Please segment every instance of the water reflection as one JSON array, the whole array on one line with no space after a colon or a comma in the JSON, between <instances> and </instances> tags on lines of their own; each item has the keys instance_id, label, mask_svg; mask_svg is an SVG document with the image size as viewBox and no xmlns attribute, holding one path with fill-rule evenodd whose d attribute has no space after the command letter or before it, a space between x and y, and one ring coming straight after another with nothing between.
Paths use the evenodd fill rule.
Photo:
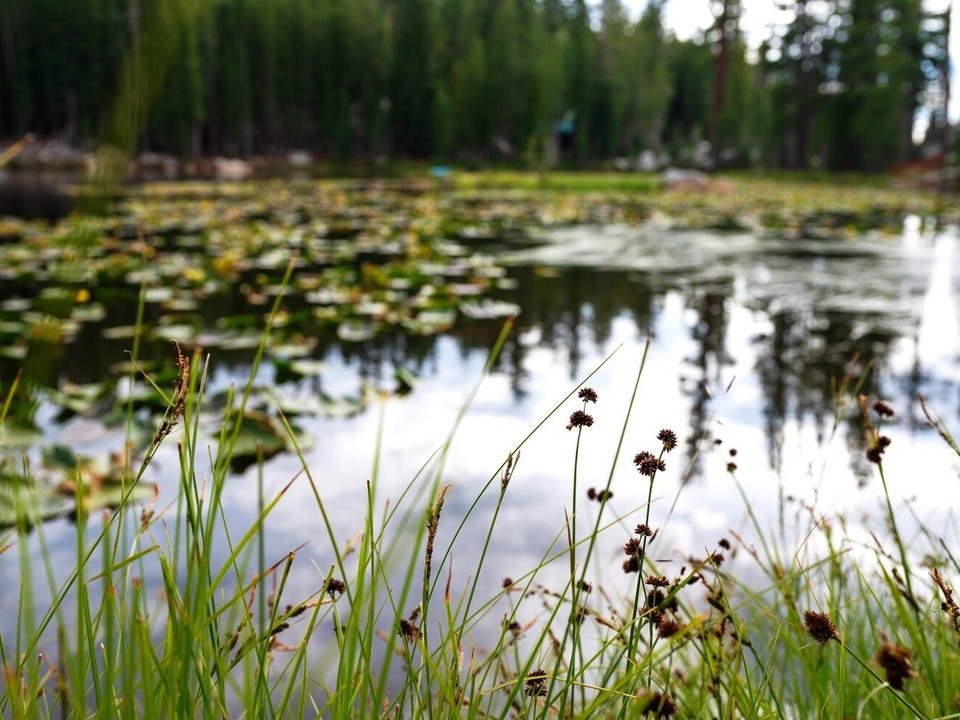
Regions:
<instances>
[{"instance_id":1,"label":"water reflection","mask_svg":"<svg viewBox=\"0 0 960 720\"><path fill-rule=\"evenodd\" d=\"M956 234L922 235L914 229L899 239L875 237L816 243L730 236L730 249L723 249L721 235L709 239L701 263L692 263L689 254L700 234L671 239L680 257L665 254L663 236L645 237L642 230L596 233L601 242L587 255L583 228L560 232L543 248L518 252L521 262L547 261L563 266L560 289L536 278L536 271L519 268L522 289L519 293L525 323L539 327L547 343L559 338L567 344L571 374L576 375L583 354L578 344L585 332L601 342L608 337L611 319L628 313L640 329L649 327L665 292L653 288L672 285L681 294L693 349L676 375L688 400L689 454L708 433L713 393L724 389L730 374L723 371L748 355L756 357L749 371L760 385L760 405L755 414L764 431L769 467L783 468L783 435L786 424L811 424L821 444L843 424L853 473L862 480L871 472L862 461L865 442L857 412L838 417L844 390L897 399L911 426L918 426L916 397L921 393L946 400L956 387L957 353L956 289L958 273L951 256ZM749 313L754 328L747 344L727 339L730 308L742 308ZM657 256L671 272L668 280L646 268L640 277L610 268L648 265L652 245ZM581 300L585 267L574 264L588 259L596 274L582 308L570 307ZM914 352L911 368L905 370L900 357L909 346ZM552 288L554 307L539 295ZM696 461L691 474L700 473ZM633 235L633 246L623 241Z\"/></svg>"},{"instance_id":2,"label":"water reflection","mask_svg":"<svg viewBox=\"0 0 960 720\"><path fill-rule=\"evenodd\" d=\"M504 416L527 416L545 407L597 365L618 342L636 357L647 333L654 332L654 353L670 359L651 380L669 405L662 411L685 439L685 480L710 479L704 449L721 438L724 408L736 407L737 421L759 432L767 468L780 478L795 452L787 437L810 432L815 445L824 446L837 438L845 445L850 478L863 485L873 472L864 459L865 441L858 412L842 413L844 396L857 391L893 402L913 434L928 435L915 401L922 392L942 414L958 404L957 266L953 259L956 231L935 235L912 222L901 237L863 236L831 241L616 226L559 228L513 244L491 244L485 247L509 264L513 289L499 291L502 298L523 308L495 366L491 383L503 378L511 403L496 410ZM326 370L311 379L285 374L282 367L264 367L261 382L280 383L304 397L326 391L362 398L367 388L397 390L399 369L419 379L412 395L448 403L458 403L500 331L500 322L459 319L451 338L415 337L393 329L364 342L343 343L328 329L306 326L316 343L311 356L326 363ZM27 383L97 382L126 357L130 338L105 338L101 330L131 322L131 304L104 294L106 315L100 323L85 323L62 351L40 354L28 367ZM189 310L206 327L250 311L237 286ZM251 350L214 349L212 388L224 388L246 376ZM146 365L168 361L169 349L164 343L147 344L142 353ZM422 409L435 422L430 432L437 436L454 406ZM435 383L448 383L461 393L440 401L431 391ZM304 300L294 297L285 303L292 318L305 309ZM70 435L70 424L45 426L46 436ZM160 307L148 304L146 322L160 321ZM17 364L6 360L0 369L8 382ZM344 446L358 446L346 424ZM317 434L327 420L307 426Z\"/></svg>"},{"instance_id":3,"label":"water reflection","mask_svg":"<svg viewBox=\"0 0 960 720\"><path fill-rule=\"evenodd\" d=\"M523 309L508 340L461 426L442 479L453 484L441 526L440 547L505 457L555 405L618 346L623 348L589 381L599 392L595 427L583 437L582 488L605 485L646 336L655 336L623 451L614 464L610 515L627 515L646 504L646 491L629 461L634 452L650 448L660 427L673 427L684 441L657 484L652 515L660 528L656 555L668 569L745 524L743 507L726 472L733 448L745 492L765 527L776 525L788 496L857 517L877 509L858 409L840 414L844 386L890 401L899 414L886 464L896 500L917 492L912 510L926 522L954 502L956 461L916 412L920 392L954 425L958 398L956 233L857 238L839 244L804 245L777 238L615 228L567 228L539 238L541 245L491 247L509 262L515 287L500 294ZM396 500L445 438L501 329L499 321L459 321L452 334L427 339L390 331L360 343L341 343L328 331L315 327L312 357L326 364L315 378L284 377L282 368L266 364L259 379L305 399L322 392L359 398L367 387L395 389L398 368L420 379L411 393L388 400L381 419L373 405L351 417L319 417L301 421L314 446L305 456L341 541L360 531L368 481L375 475L373 452L382 436L378 507ZM505 576L518 577L539 563L563 532L569 501L574 435L564 430L569 402L525 446L480 582L492 595ZM268 563L307 543L286 588L290 599L310 596L334 561L315 501L295 456L281 453L267 464L264 475L268 496L298 477L266 523ZM101 329L130 322L130 304L108 303L104 324L84 326L62 352L31 368L36 381L96 382L126 357L130 339L102 337ZM473 569L496 498L483 497L448 565L434 570L463 588ZM38 408L38 422L49 440L93 448L120 441L96 432L89 417L55 422L48 407ZM232 479L226 502L230 521L245 529L259 514L254 469ZM214 349L209 386L215 393L245 378L251 351ZM238 294L223 294L194 309L206 325L250 310ZM62 521L47 526L56 572L69 568L72 526ZM151 475L169 499L178 473L173 444L158 456ZM614 530L599 543L598 558L610 558L616 575L623 537ZM143 348L145 362L169 362L169 348L161 342ZM0 562L0 587L20 582L16 562ZM565 570L553 565L539 580L562 588ZM0 609L12 616L16 594L0 597ZM295 297L287 305L292 316L301 306ZM15 364L7 362L0 370L10 378ZM158 320L158 309L148 307L148 321Z\"/></svg>"}]
</instances>

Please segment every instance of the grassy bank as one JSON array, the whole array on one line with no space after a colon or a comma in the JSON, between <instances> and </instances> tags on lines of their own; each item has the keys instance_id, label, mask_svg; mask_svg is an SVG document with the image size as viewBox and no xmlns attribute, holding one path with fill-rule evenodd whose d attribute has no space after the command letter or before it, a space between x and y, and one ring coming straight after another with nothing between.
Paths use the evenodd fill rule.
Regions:
<instances>
[{"instance_id":1,"label":"grassy bank","mask_svg":"<svg viewBox=\"0 0 960 720\"><path fill-rule=\"evenodd\" d=\"M381 496L381 438L361 460L371 467L366 501L351 535L337 535L333 518L344 512L325 498L322 467L301 463L279 494L266 496L262 477L255 521L240 529L224 515L223 501L250 391L282 298L277 297L248 381L225 406L220 437L213 444L200 432L209 362L201 355L170 354L177 380L163 389L169 403L144 454L123 457L126 494L134 492L162 446L176 445L179 492L159 505L128 502L100 515L86 511L79 468L76 542L68 568L56 567L43 525L34 521L31 485L19 484L21 514L17 526L0 536L0 562L20 565L17 612L0 637L3 684L0 715L15 718L89 717L574 718L958 717L960 610L952 589L960 573L955 537L901 535L905 512L888 492L883 460L891 409L846 387L839 397L841 412L861 412L882 494L882 521L866 543L840 519L797 503L798 531L753 516L749 497L743 496L754 539L730 535L676 563L663 563L671 551L660 543L671 513L652 501L663 472L682 472L673 459L676 435L666 428L655 437L627 439L626 426L650 379L640 360L627 414L602 423L619 436L611 457L585 457L578 450L605 401L590 389L590 375L559 396L556 404L506 458L491 458L489 479L460 517L444 508L450 485L444 468L460 418L399 499ZM570 493L557 537L543 543L540 563L492 588L480 583L492 538L501 532L513 485L523 479L523 445L546 423L566 424L575 454L567 477L557 479ZM308 483L320 518L317 539L336 560L328 567L316 567L313 592L295 597L286 585L295 566L311 566L308 550L267 548L264 527L291 483ZM614 468L632 464L648 501L627 518L615 516L609 503ZM469 521L485 528L479 556L471 558L468 582L452 582L451 556L465 541ZM613 536L624 546L616 560L599 551L598 539ZM729 456L730 489L740 489L734 456ZM607 484L586 489L586 468ZM510 331L508 321L477 386ZM957 448L944 428L934 423L951 447ZM475 388L466 396L460 419L469 407ZM300 442L287 425L290 444Z\"/></svg>"}]
</instances>

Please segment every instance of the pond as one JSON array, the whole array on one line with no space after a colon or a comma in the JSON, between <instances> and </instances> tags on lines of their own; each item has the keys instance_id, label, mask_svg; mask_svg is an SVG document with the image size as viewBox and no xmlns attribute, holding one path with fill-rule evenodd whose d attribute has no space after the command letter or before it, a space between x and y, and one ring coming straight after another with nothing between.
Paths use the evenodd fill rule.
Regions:
<instances>
[{"instance_id":1,"label":"pond","mask_svg":"<svg viewBox=\"0 0 960 720\"><path fill-rule=\"evenodd\" d=\"M599 394L578 450L581 505L594 514L586 492L604 488L612 471L611 518L644 508L648 489L630 462L636 452L656 449L659 429L673 428L681 440L655 484L653 515L666 524L659 548L678 559L714 546L731 530L745 532L747 512L730 475L734 472L762 524L775 529L793 512L838 513L856 522L880 509L879 487L856 394L887 401L897 413L885 428L893 440L883 459L892 495L935 532L960 497L955 455L928 425L916 398L954 426L960 406L957 230L909 216L893 231L832 225L695 229L651 211L637 198L604 199L451 193L333 183L296 189L283 185L158 187L124 198L109 219L74 219L53 229L7 221L0 246L0 376L5 397L21 371L2 435L5 483L26 460L50 491L44 534L55 564L72 558L71 497L56 489L77 472L110 504L111 454L122 451L127 404L136 409L133 436L151 439L163 399L139 374L140 367L166 391L176 373L171 339L207 366L207 411L222 408L230 388L245 384L267 313L280 297L276 326L255 379L246 461L237 462L225 500L226 515L241 528L257 517L259 480L270 497L292 482L265 525L272 560L303 544L306 557L290 580L291 593L310 594L333 560L311 484L278 428L280 410L293 422L307 464L342 539L361 531L368 481L376 475L380 503L396 502L456 426L442 479L451 483L441 533L449 533L507 457L545 417L544 425L524 444L490 552L496 560L483 581L491 587L534 566L562 533L569 506L577 433L567 430L569 414L583 406L572 394L584 381ZM174 433L151 464L141 502L163 509L179 483ZM462 584L484 541L480 519L450 562ZM459 424L457 420L508 317L515 316L510 333ZM650 343L622 450L616 448L648 339ZM0 586L15 583L19 570L13 557L0 559ZM291 257L297 258L288 288L279 281ZM10 611L16 599L4 592L0 608ZM496 501L492 494L481 501L481 516ZM258 468L256 442L269 458Z\"/></svg>"}]
</instances>

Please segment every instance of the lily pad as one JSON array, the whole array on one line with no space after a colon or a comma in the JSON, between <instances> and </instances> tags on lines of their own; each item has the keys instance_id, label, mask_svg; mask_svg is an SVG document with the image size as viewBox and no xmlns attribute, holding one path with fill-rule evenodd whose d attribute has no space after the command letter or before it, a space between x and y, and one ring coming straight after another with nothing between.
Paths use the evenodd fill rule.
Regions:
<instances>
[{"instance_id":1,"label":"lily pad","mask_svg":"<svg viewBox=\"0 0 960 720\"><path fill-rule=\"evenodd\" d=\"M204 344L202 335L194 338L193 342L205 348L211 346L215 346L225 350L248 350L258 347L261 341L261 336L253 333L222 333L217 336L214 342L211 342L212 337L208 335Z\"/></svg>"},{"instance_id":2,"label":"lily pad","mask_svg":"<svg viewBox=\"0 0 960 720\"><path fill-rule=\"evenodd\" d=\"M141 481L132 487L116 481L111 481L103 484L94 492L84 496L84 506L87 511L118 507L122 502L131 503L147 501L157 494L157 485Z\"/></svg>"},{"instance_id":3,"label":"lily pad","mask_svg":"<svg viewBox=\"0 0 960 720\"><path fill-rule=\"evenodd\" d=\"M11 298L0 303L0 310L16 313L17 312L23 312L29 310L33 304L31 300L26 298Z\"/></svg>"},{"instance_id":4,"label":"lily pad","mask_svg":"<svg viewBox=\"0 0 960 720\"><path fill-rule=\"evenodd\" d=\"M306 377L312 377L320 375L324 370L326 365L323 361L306 358L293 360L282 357L274 357L273 361L278 373L278 381L282 381L279 376L285 373L291 373L299 378Z\"/></svg>"},{"instance_id":5,"label":"lily pad","mask_svg":"<svg viewBox=\"0 0 960 720\"><path fill-rule=\"evenodd\" d=\"M130 339L134 337L139 329L134 325L123 325L104 329L100 334L106 339Z\"/></svg>"},{"instance_id":6,"label":"lily pad","mask_svg":"<svg viewBox=\"0 0 960 720\"><path fill-rule=\"evenodd\" d=\"M364 411L367 405L367 398L363 393L358 397L343 397L337 398L321 392L318 396L323 409L321 414L328 418L349 418L358 415Z\"/></svg>"},{"instance_id":7,"label":"lily pad","mask_svg":"<svg viewBox=\"0 0 960 720\"><path fill-rule=\"evenodd\" d=\"M42 433L39 429L32 425L21 424L8 419L0 428L0 448L23 448L32 446L39 442L43 437Z\"/></svg>"},{"instance_id":8,"label":"lily pad","mask_svg":"<svg viewBox=\"0 0 960 720\"><path fill-rule=\"evenodd\" d=\"M404 367L399 367L395 370L394 375L397 385L395 392L397 396L405 396L414 390L421 380Z\"/></svg>"},{"instance_id":9,"label":"lily pad","mask_svg":"<svg viewBox=\"0 0 960 720\"><path fill-rule=\"evenodd\" d=\"M27 356L29 348L27 344L22 343L0 347L0 357L4 357L15 360L22 360Z\"/></svg>"},{"instance_id":10,"label":"lily pad","mask_svg":"<svg viewBox=\"0 0 960 720\"><path fill-rule=\"evenodd\" d=\"M376 326L374 323L355 320L349 320L341 323L337 329L337 335L340 340L347 342L363 342L372 339L376 333Z\"/></svg>"},{"instance_id":11,"label":"lily pad","mask_svg":"<svg viewBox=\"0 0 960 720\"><path fill-rule=\"evenodd\" d=\"M474 319L493 319L519 315L520 311L520 306L514 303L485 299L478 301L470 301L464 302L459 306L462 313L469 318Z\"/></svg>"},{"instance_id":12,"label":"lily pad","mask_svg":"<svg viewBox=\"0 0 960 720\"><path fill-rule=\"evenodd\" d=\"M18 475L0 475L0 529L16 526L29 527L45 520L67 515L75 509L75 500L61 494L53 487L46 483L33 481Z\"/></svg>"},{"instance_id":13,"label":"lily pad","mask_svg":"<svg viewBox=\"0 0 960 720\"><path fill-rule=\"evenodd\" d=\"M78 322L98 322L104 319L107 314L106 309L102 304L96 303L91 303L86 305L76 306L72 309L70 315L72 319Z\"/></svg>"},{"instance_id":14,"label":"lily pad","mask_svg":"<svg viewBox=\"0 0 960 720\"><path fill-rule=\"evenodd\" d=\"M52 389L47 392L52 401L61 407L61 419L77 414L86 414L102 401L109 399L112 393L112 384L108 383L87 384L83 385L72 383L64 383L60 389Z\"/></svg>"},{"instance_id":15,"label":"lily pad","mask_svg":"<svg viewBox=\"0 0 960 720\"><path fill-rule=\"evenodd\" d=\"M172 324L160 326L153 328L151 334L155 339L168 341L173 340L180 342L185 342L190 341L197 336L197 328L191 325L183 324Z\"/></svg>"},{"instance_id":16,"label":"lily pad","mask_svg":"<svg viewBox=\"0 0 960 720\"><path fill-rule=\"evenodd\" d=\"M298 342L294 342L272 345L270 349L270 353L273 357L287 359L304 358L310 355L313 351L317 343L315 339L312 338L308 339L303 339Z\"/></svg>"},{"instance_id":17,"label":"lily pad","mask_svg":"<svg viewBox=\"0 0 960 720\"><path fill-rule=\"evenodd\" d=\"M444 310L423 310L413 318L407 318L402 321L402 326L409 332L419 335L429 336L445 332L453 326L456 318L456 310L452 309Z\"/></svg>"},{"instance_id":18,"label":"lily pad","mask_svg":"<svg viewBox=\"0 0 960 720\"><path fill-rule=\"evenodd\" d=\"M144 292L144 300L149 303L160 303L169 301L174 295L174 289L166 286L148 287Z\"/></svg>"},{"instance_id":19,"label":"lily pad","mask_svg":"<svg viewBox=\"0 0 960 720\"><path fill-rule=\"evenodd\" d=\"M280 453L292 448L292 443L280 422L263 413L248 410L244 416L230 460L231 469L238 473L255 464L260 459L266 460ZM235 420L227 427L227 438L234 431Z\"/></svg>"},{"instance_id":20,"label":"lily pad","mask_svg":"<svg viewBox=\"0 0 960 720\"><path fill-rule=\"evenodd\" d=\"M288 416L306 415L322 415L326 412L324 404L316 395L294 394L288 393L278 390L270 390L269 395L274 405L283 413Z\"/></svg>"}]
</instances>

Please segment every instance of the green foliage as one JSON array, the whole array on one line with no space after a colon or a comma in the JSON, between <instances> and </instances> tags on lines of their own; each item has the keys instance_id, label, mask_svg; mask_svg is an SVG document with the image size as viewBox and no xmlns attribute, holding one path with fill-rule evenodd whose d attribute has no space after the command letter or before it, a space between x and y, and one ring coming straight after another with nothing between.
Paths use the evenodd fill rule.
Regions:
<instances>
[{"instance_id":1,"label":"green foliage","mask_svg":"<svg viewBox=\"0 0 960 720\"><path fill-rule=\"evenodd\" d=\"M0 562L18 564L21 578L11 630L0 632L0 658L5 670L0 712L12 718L327 717L688 717L819 717L827 706L839 717L916 718L952 717L957 711L959 608L955 598L958 564L954 541L923 526L910 541L900 531L907 512L896 508L880 455L875 467L883 486L881 526L859 534L841 517L783 498L776 523L758 517L731 466L730 483L741 495L754 534L725 539L680 563L666 560L675 550L660 539L686 489L671 481L676 435L663 429L634 460L648 498L637 510L619 516L608 492L614 472L636 449L625 444L631 414L646 388L644 350L624 417L606 419L617 441L609 459L582 456L581 437L605 411L604 398L585 386L605 362L575 385L492 471L474 498L459 496L460 517L444 507L450 492L445 465L461 420L511 330L509 321L494 344L490 360L435 453L396 498L380 495L381 437L369 448L371 467L367 504L354 516L358 533L339 537L320 470L305 463L295 431L281 417L269 434L286 440L300 459L292 479L269 498L260 472L252 521L240 528L223 515L229 467L242 456L252 380L229 401L213 444L199 429L208 367L176 353L177 383L140 465L123 459L115 470L123 479L101 520L78 502L75 546L69 562L56 564L42 524L31 533L24 522L0 537ZM491 553L518 484L524 482L523 447L546 422L563 423L570 414L570 512L558 520L555 538L541 538L542 559L524 574L486 585ZM302 547L278 552L265 546L265 527L295 481L306 485L317 512L317 542L333 561L315 569L313 588L292 590L294 564L306 564ZM178 435L179 482L172 505L134 507L144 471L171 431ZM860 395L864 430L878 443L885 415ZM47 453L46 464L89 473L91 466L59 447ZM451 559L478 527L481 541L466 571ZM857 382L847 381L838 389L838 420L856 403ZM278 296L259 344L258 361L265 350L280 304ZM583 494L581 484L588 471L605 489ZM610 535L624 548L612 562L604 541ZM957 451L948 430L928 413L928 420ZM0 427L7 421L15 386L0 409ZM678 488L672 503L656 501L670 486ZM0 475L0 499L10 484Z\"/></svg>"},{"instance_id":2,"label":"green foliage","mask_svg":"<svg viewBox=\"0 0 960 720\"><path fill-rule=\"evenodd\" d=\"M944 15L927 10L921 0L838 0L828 3L799 0L790 4L793 16L781 39L774 37L761 49L773 110L767 125L773 144L767 148L772 162L798 168L817 166L843 170L858 169L877 171L894 163L915 160L917 152L912 136L916 116L922 105L936 114L943 111L938 90L945 82L949 24Z\"/></svg>"},{"instance_id":3,"label":"green foliage","mask_svg":"<svg viewBox=\"0 0 960 720\"><path fill-rule=\"evenodd\" d=\"M446 463L476 387L419 472L398 494L381 488L382 439L355 450L358 462L370 467L367 501L358 508L338 505L341 478L303 458L303 438L286 418L298 412L350 416L365 402L389 411L389 397L340 400L320 394L314 403L254 386L261 360L304 377L319 371L303 361L314 333L290 334L295 321L284 301L287 291L361 297L366 307L439 282L452 242L431 243L441 230L516 228L535 206L556 225L584 221L601 209L607 221L635 222L640 190L649 206L689 224L755 215L766 225L839 232L851 221L901 224L905 209L931 211L927 200L889 189L740 181L726 193L654 193L650 175L506 174L484 178L514 191L467 193L472 177L452 179L456 192L426 192L416 200L345 184L154 185L127 197L123 219L152 236L177 227L176 239L145 266L135 258L152 246L115 241L123 226L84 226L77 218L2 248L9 269L42 261L58 283L78 264L97 276L142 285L137 326L125 329L135 362L146 361L144 309L161 280L193 293L219 274L234 283L253 262L273 309L248 321L266 329L254 336L206 333L214 365L230 340L255 349L247 384L220 397L205 386L209 368L166 347L165 371L129 374L130 392L105 410L113 389L105 385L64 386L41 403L71 413L120 413L127 432L121 451L107 463L57 446L0 465L0 532L0 565L20 579L0 631L0 715L13 718L326 717L630 717L654 715L699 718L818 717L828 707L839 717L947 717L956 712L958 616L953 590L960 579L954 527L943 534L920 524L919 536L906 536L908 478L890 478L875 464L882 490L880 518L866 527L784 497L776 521L757 517L746 494L743 507L753 531L688 555L666 539L674 506L687 513L703 508L696 486L683 487L668 433L628 447L631 411L654 413L641 357L631 400L620 418L578 382L504 458L491 458L484 487L450 486ZM550 480L571 494L551 536L518 537L513 507L529 507L525 445L546 422L562 428L569 418L570 475ZM294 482L306 486L298 501L314 506L316 530L307 549L268 547L266 530ZM362 245L394 224L419 229L382 264L345 262L314 276L301 262ZM18 379L0 391L0 444L35 444L37 400ZM635 451L658 451L639 463L645 502L631 510L610 502L611 477ZM303 238L247 216L285 217L319 202L329 240ZM504 582L491 548L506 537L541 558ZM40 519L73 511L77 527L58 528L76 543L64 560ZM162 447L168 495L153 499L144 474ZM459 306L470 317L508 316L517 308L473 299ZM225 493L256 494L246 521L226 516ZM876 449L886 430L864 400L864 419L854 419ZM580 433L613 433L610 456L588 455ZM38 300L51 312L69 296L91 302L90 292L40 290ZM266 496L263 477L284 467L291 474L274 496ZM140 405L157 409L143 443L135 430ZM836 394L842 412L861 389L844 380ZM256 483L241 484L231 470L248 464L260 470ZM478 382L489 372L511 329L508 321ZM43 317L33 337L53 336L62 326ZM549 187L537 199L516 190L541 181ZM398 395L417 382L408 372L397 372ZM40 474L71 484L69 500ZM288 452L286 464L263 466L268 454ZM343 317L363 327L358 302ZM432 322L443 325L443 305L431 306ZM294 236L302 255L287 261ZM742 491L731 467L730 492ZM947 430L928 418L953 448Z\"/></svg>"},{"instance_id":4,"label":"green foliage","mask_svg":"<svg viewBox=\"0 0 960 720\"><path fill-rule=\"evenodd\" d=\"M0 13L0 137L33 132L86 146L99 141L125 154L139 147L184 155L273 154L301 147L340 161L385 155L478 163L507 161L544 168L560 160L575 165L637 155L640 150L669 151L682 163L702 139L714 141L713 156L724 165L877 170L914 158L913 124L922 107L935 112L931 140L941 138L946 120L942 89L948 70L948 15L927 10L919 0L796 0L785 4L788 21L771 35L754 60L740 27L739 1L714 2L715 26L701 37L679 41L663 28L664 0L647 3L639 17L631 17L620 0L346 0L7 0ZM120 159L104 152L102 166Z\"/></svg>"}]
</instances>

